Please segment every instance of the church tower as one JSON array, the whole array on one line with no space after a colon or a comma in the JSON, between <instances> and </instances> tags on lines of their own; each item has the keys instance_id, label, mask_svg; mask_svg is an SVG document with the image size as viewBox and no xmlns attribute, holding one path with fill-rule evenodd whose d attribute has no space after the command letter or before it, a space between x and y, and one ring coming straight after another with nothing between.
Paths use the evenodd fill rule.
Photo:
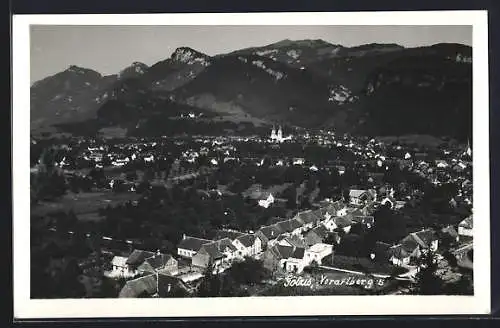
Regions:
<instances>
[{"instance_id":1,"label":"church tower","mask_svg":"<svg viewBox=\"0 0 500 328\"><path fill-rule=\"evenodd\" d=\"M271 133L271 137L269 137L273 140L277 139L276 138L276 131L274 125L273 126Z\"/></svg>"},{"instance_id":2,"label":"church tower","mask_svg":"<svg viewBox=\"0 0 500 328\"><path fill-rule=\"evenodd\" d=\"M277 133L277 135L278 141L282 141L283 138L282 129L280 125Z\"/></svg>"}]
</instances>

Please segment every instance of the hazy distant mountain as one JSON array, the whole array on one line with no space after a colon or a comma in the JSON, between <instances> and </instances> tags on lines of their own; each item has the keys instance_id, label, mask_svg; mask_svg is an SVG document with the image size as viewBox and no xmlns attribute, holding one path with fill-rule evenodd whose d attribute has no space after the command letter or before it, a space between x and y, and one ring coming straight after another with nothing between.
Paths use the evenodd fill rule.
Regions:
<instances>
[{"instance_id":1,"label":"hazy distant mountain","mask_svg":"<svg viewBox=\"0 0 500 328\"><path fill-rule=\"evenodd\" d=\"M194 111L206 113L203 120L243 122L279 122L306 127L333 127L341 131L372 135L415 134L447 135L463 139L470 135L472 110L472 48L457 44L440 44L428 47L405 48L395 44L370 44L349 48L319 40L284 40L270 45L239 50L228 54L211 57L187 47L177 48L170 57L151 66L136 62L115 75L104 76L94 71L73 66L67 70L35 83L31 89L32 129L40 125L90 120L104 126L115 124L126 126L130 133L143 133L137 127L148 126L148 121L155 120L154 129L171 129L171 124L164 122L173 118L173 113Z\"/></svg>"}]
</instances>

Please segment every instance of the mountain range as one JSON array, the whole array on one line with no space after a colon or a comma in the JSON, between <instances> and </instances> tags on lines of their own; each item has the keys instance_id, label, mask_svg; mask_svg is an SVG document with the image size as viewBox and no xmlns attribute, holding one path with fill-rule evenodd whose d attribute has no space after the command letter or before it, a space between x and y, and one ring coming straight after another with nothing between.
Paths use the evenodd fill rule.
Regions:
<instances>
[{"instance_id":1,"label":"mountain range","mask_svg":"<svg viewBox=\"0 0 500 328\"><path fill-rule=\"evenodd\" d=\"M71 66L64 71L36 82L31 87L31 133L45 130L70 132L74 134L93 134L117 128L129 135L168 135L183 132L223 131L279 124L312 129L329 128L337 131L375 136L383 135L426 134L466 140L471 137L472 105L472 47L459 44L443 44L414 48L406 48L396 44L370 44L354 47L346 47L319 40L285 40L269 45L239 50L216 56L209 56L189 47L177 48L168 58L150 66L136 61L116 74L105 76L91 69Z\"/></svg>"}]
</instances>

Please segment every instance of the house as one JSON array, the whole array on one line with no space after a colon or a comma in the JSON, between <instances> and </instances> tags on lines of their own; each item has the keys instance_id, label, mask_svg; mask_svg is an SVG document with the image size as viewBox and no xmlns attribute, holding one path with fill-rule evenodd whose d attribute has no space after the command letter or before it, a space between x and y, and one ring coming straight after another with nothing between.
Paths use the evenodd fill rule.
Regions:
<instances>
[{"instance_id":1,"label":"house","mask_svg":"<svg viewBox=\"0 0 500 328\"><path fill-rule=\"evenodd\" d=\"M216 241L202 245L200 249L192 258L192 266L203 268L205 269L209 267L213 268L217 273L221 269L224 263L229 263L232 258L232 254L236 251L236 247L232 245L229 239L224 239L220 241Z\"/></svg>"},{"instance_id":2,"label":"house","mask_svg":"<svg viewBox=\"0 0 500 328\"><path fill-rule=\"evenodd\" d=\"M143 264L146 259L154 256L156 254L153 252L135 249L129 256L126 261L126 265L128 266L128 272L132 274L134 276L138 274L138 269L141 264Z\"/></svg>"},{"instance_id":3,"label":"house","mask_svg":"<svg viewBox=\"0 0 500 328\"><path fill-rule=\"evenodd\" d=\"M333 253L333 245L321 243L318 243L313 245L309 248L305 250L304 260L306 264L306 265L310 265L313 261L317 263L317 264L321 264L322 259L327 256Z\"/></svg>"},{"instance_id":4,"label":"house","mask_svg":"<svg viewBox=\"0 0 500 328\"><path fill-rule=\"evenodd\" d=\"M185 258L192 258L201 248L204 244L208 244L214 241L210 240L199 238L183 235L183 238L178 245L178 255Z\"/></svg>"},{"instance_id":5,"label":"house","mask_svg":"<svg viewBox=\"0 0 500 328\"><path fill-rule=\"evenodd\" d=\"M266 248L271 247L275 244L276 240L280 235L284 233L278 226L277 224L272 224L274 225L265 226L261 227L256 233L256 237L257 235L263 242L263 248Z\"/></svg>"},{"instance_id":6,"label":"house","mask_svg":"<svg viewBox=\"0 0 500 328\"><path fill-rule=\"evenodd\" d=\"M436 167L439 168L447 168L449 166L447 162L444 160L436 160L435 163Z\"/></svg>"},{"instance_id":7,"label":"house","mask_svg":"<svg viewBox=\"0 0 500 328\"><path fill-rule=\"evenodd\" d=\"M151 274L146 276L140 277L132 280L128 280L123 287L120 292L118 298L134 298L149 297L156 293L157 289L157 285L156 274Z\"/></svg>"},{"instance_id":8,"label":"house","mask_svg":"<svg viewBox=\"0 0 500 328\"><path fill-rule=\"evenodd\" d=\"M389 250L391 247L391 245L383 242L377 241L374 246L371 253L370 252L370 257L371 259L381 263L389 261L391 256Z\"/></svg>"},{"instance_id":9,"label":"house","mask_svg":"<svg viewBox=\"0 0 500 328\"><path fill-rule=\"evenodd\" d=\"M306 265L306 263L304 260L305 249L291 246L275 245L267 250L263 255L263 265L267 268L273 272L283 271L288 272L301 273Z\"/></svg>"},{"instance_id":10,"label":"house","mask_svg":"<svg viewBox=\"0 0 500 328\"><path fill-rule=\"evenodd\" d=\"M258 205L262 207L267 208L272 204L273 204L275 200L272 194L270 193L263 193L261 197L258 201Z\"/></svg>"},{"instance_id":11,"label":"house","mask_svg":"<svg viewBox=\"0 0 500 328\"><path fill-rule=\"evenodd\" d=\"M114 256L111 262L112 270L107 275L110 277L131 277L135 274L134 273L129 271L129 267L126 262L127 262L127 257L119 256Z\"/></svg>"},{"instance_id":12,"label":"house","mask_svg":"<svg viewBox=\"0 0 500 328\"><path fill-rule=\"evenodd\" d=\"M448 226L441 229L441 231L442 235L449 239L447 240L458 242L459 240L459 235L456 229L451 225Z\"/></svg>"},{"instance_id":13,"label":"house","mask_svg":"<svg viewBox=\"0 0 500 328\"><path fill-rule=\"evenodd\" d=\"M370 201L371 197L367 190L350 189L349 194L350 204L355 205L363 205Z\"/></svg>"},{"instance_id":14,"label":"house","mask_svg":"<svg viewBox=\"0 0 500 328\"><path fill-rule=\"evenodd\" d=\"M458 228L458 232L459 236L463 236L472 237L473 235L473 217L474 216L470 215L459 223Z\"/></svg>"},{"instance_id":15,"label":"house","mask_svg":"<svg viewBox=\"0 0 500 328\"><path fill-rule=\"evenodd\" d=\"M438 248L438 238L436 233L431 229L423 229L420 231L409 234L417 241L421 248L425 250L429 249L432 251L436 251Z\"/></svg>"},{"instance_id":16,"label":"house","mask_svg":"<svg viewBox=\"0 0 500 328\"><path fill-rule=\"evenodd\" d=\"M154 273L160 270L163 272L168 273L174 275L178 273L178 261L170 255L158 252L150 257L145 259L144 262L136 269L140 273Z\"/></svg>"},{"instance_id":17,"label":"house","mask_svg":"<svg viewBox=\"0 0 500 328\"><path fill-rule=\"evenodd\" d=\"M121 290L118 297L122 298L168 297L180 290L187 295L190 291L181 280L164 272L161 272L157 274L151 274L127 281Z\"/></svg>"},{"instance_id":18,"label":"house","mask_svg":"<svg viewBox=\"0 0 500 328\"><path fill-rule=\"evenodd\" d=\"M326 211L327 211L329 216L343 216L347 214L347 208L343 202L339 201L338 201L331 204L330 204L326 207Z\"/></svg>"},{"instance_id":19,"label":"house","mask_svg":"<svg viewBox=\"0 0 500 328\"><path fill-rule=\"evenodd\" d=\"M335 229L340 229L344 231L345 233L349 233L352 225L353 225L353 221L348 217L346 216L342 216L344 217L335 217L334 220L336 227Z\"/></svg>"},{"instance_id":20,"label":"house","mask_svg":"<svg viewBox=\"0 0 500 328\"><path fill-rule=\"evenodd\" d=\"M263 242L262 238L255 234L245 234L238 237L231 243L236 247L237 255L240 257L250 256L254 256L262 252L263 248Z\"/></svg>"},{"instance_id":21,"label":"house","mask_svg":"<svg viewBox=\"0 0 500 328\"><path fill-rule=\"evenodd\" d=\"M161 270L175 274L178 272L178 262L171 255L159 253L159 251L155 253L153 252L135 249L127 258L115 256L112 261L112 271L106 274L110 277L133 277L139 274L150 273L154 273L159 270Z\"/></svg>"},{"instance_id":22,"label":"house","mask_svg":"<svg viewBox=\"0 0 500 328\"><path fill-rule=\"evenodd\" d=\"M310 246L316 244L321 243L328 237L329 231L325 226L321 225L319 226L314 228L308 232L305 236L305 241L307 246Z\"/></svg>"},{"instance_id":23,"label":"house","mask_svg":"<svg viewBox=\"0 0 500 328\"><path fill-rule=\"evenodd\" d=\"M323 218L316 216L312 210L306 210L308 211L303 211L296 214L294 218L302 222L302 227L305 229L309 229L315 227L322 219Z\"/></svg>"},{"instance_id":24,"label":"house","mask_svg":"<svg viewBox=\"0 0 500 328\"><path fill-rule=\"evenodd\" d=\"M306 265L307 265L304 259L305 255L305 249L303 248L295 248L288 258L287 257L283 263L284 268L287 272L291 272L300 274L303 270ZM287 246L283 246L281 247L285 247Z\"/></svg>"},{"instance_id":25,"label":"house","mask_svg":"<svg viewBox=\"0 0 500 328\"><path fill-rule=\"evenodd\" d=\"M374 225L374 217L372 216L353 216L351 220L352 220L353 223L357 223L369 229L373 227Z\"/></svg>"},{"instance_id":26,"label":"house","mask_svg":"<svg viewBox=\"0 0 500 328\"><path fill-rule=\"evenodd\" d=\"M394 209L396 205L396 201L392 196L388 196L381 200L380 204L384 206L388 206L390 209Z\"/></svg>"},{"instance_id":27,"label":"house","mask_svg":"<svg viewBox=\"0 0 500 328\"><path fill-rule=\"evenodd\" d=\"M410 262L411 255L405 249L402 245L397 245L393 246L388 249L388 253L389 261L398 266L404 266L409 264Z\"/></svg>"},{"instance_id":28,"label":"house","mask_svg":"<svg viewBox=\"0 0 500 328\"><path fill-rule=\"evenodd\" d=\"M306 242L301 237L297 236L294 235L290 236L281 235L278 239L278 245L284 246L288 246L301 248L305 248L306 246Z\"/></svg>"},{"instance_id":29,"label":"house","mask_svg":"<svg viewBox=\"0 0 500 328\"><path fill-rule=\"evenodd\" d=\"M298 219L294 218L295 219L286 220L278 222L276 224L280 230L286 233L293 235L299 235L303 232L304 228L303 222L299 221Z\"/></svg>"}]
</instances>

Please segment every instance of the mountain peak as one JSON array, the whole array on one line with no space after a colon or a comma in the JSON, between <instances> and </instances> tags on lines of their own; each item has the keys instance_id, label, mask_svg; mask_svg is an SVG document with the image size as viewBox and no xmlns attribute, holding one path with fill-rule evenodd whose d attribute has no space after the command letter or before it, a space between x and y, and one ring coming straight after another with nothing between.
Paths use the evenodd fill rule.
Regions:
<instances>
[{"instance_id":1,"label":"mountain peak","mask_svg":"<svg viewBox=\"0 0 500 328\"><path fill-rule=\"evenodd\" d=\"M316 47L332 46L332 44L328 42L321 39L307 39L297 40L286 39L279 41L270 45L271 46L283 47L294 46L301 46L317 48Z\"/></svg>"},{"instance_id":2,"label":"mountain peak","mask_svg":"<svg viewBox=\"0 0 500 328\"><path fill-rule=\"evenodd\" d=\"M170 57L174 61L189 64L193 64L197 62L205 66L209 66L208 58L210 57L200 52L189 47L177 47Z\"/></svg>"},{"instance_id":3,"label":"mountain peak","mask_svg":"<svg viewBox=\"0 0 500 328\"><path fill-rule=\"evenodd\" d=\"M83 74L81 75L88 73L97 74L101 75L101 74L91 69L80 67L76 65L71 65L65 70L68 72L79 74Z\"/></svg>"}]
</instances>

